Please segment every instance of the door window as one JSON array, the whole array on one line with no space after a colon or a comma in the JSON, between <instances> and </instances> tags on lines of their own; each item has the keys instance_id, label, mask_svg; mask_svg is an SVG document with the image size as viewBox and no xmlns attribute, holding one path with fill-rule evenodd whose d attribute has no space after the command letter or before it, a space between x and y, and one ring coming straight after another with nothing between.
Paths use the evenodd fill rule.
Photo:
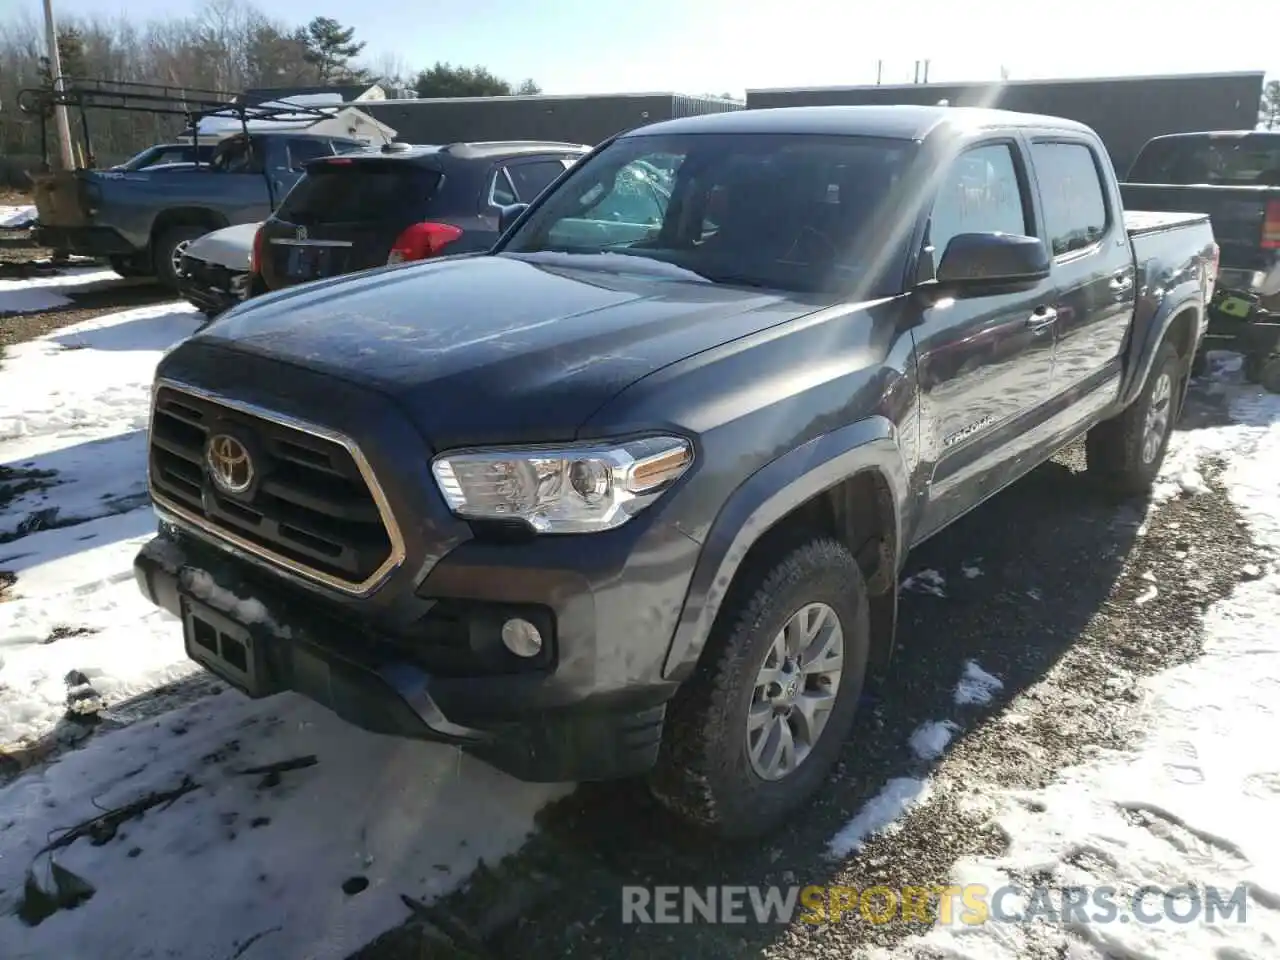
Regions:
<instances>
[{"instance_id":1,"label":"door window","mask_svg":"<svg viewBox=\"0 0 1280 960\"><path fill-rule=\"evenodd\" d=\"M489 194L489 203L494 206L507 206L519 202L517 196L506 167L500 165L496 169L491 180Z\"/></svg>"},{"instance_id":2,"label":"door window","mask_svg":"<svg viewBox=\"0 0 1280 960\"><path fill-rule=\"evenodd\" d=\"M1101 240L1109 226L1108 210L1099 167L1092 149L1085 144L1061 142L1033 143L1032 152L1044 207L1045 225L1049 236L1053 255L1057 257L1089 247Z\"/></svg>"},{"instance_id":3,"label":"door window","mask_svg":"<svg viewBox=\"0 0 1280 960\"><path fill-rule=\"evenodd\" d=\"M301 173L304 169L303 164L310 160L332 155L328 140L291 139L288 143L289 170Z\"/></svg>"},{"instance_id":4,"label":"door window","mask_svg":"<svg viewBox=\"0 0 1280 960\"><path fill-rule=\"evenodd\" d=\"M1012 146L1008 144L991 144L966 151L955 160L944 177L930 217L928 241L933 248L934 264L939 264L951 239L958 234L999 232L1016 235L1027 235L1029 231L1024 200Z\"/></svg>"},{"instance_id":5,"label":"door window","mask_svg":"<svg viewBox=\"0 0 1280 960\"><path fill-rule=\"evenodd\" d=\"M535 160L508 164L507 169L519 202L530 203L565 170L564 164L558 160Z\"/></svg>"}]
</instances>

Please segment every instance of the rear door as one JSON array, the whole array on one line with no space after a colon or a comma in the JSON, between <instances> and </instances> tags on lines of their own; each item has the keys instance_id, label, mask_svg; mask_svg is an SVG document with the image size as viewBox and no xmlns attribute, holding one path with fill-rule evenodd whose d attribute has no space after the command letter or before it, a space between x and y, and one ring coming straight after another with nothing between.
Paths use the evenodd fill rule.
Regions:
<instances>
[{"instance_id":1,"label":"rear door","mask_svg":"<svg viewBox=\"0 0 1280 960\"><path fill-rule=\"evenodd\" d=\"M1118 390L1123 352L1134 308L1136 271L1119 201L1110 186L1114 178L1098 144L1087 138L1056 132L1050 136L1032 137L1031 156L1043 212L1045 239L1054 258L1053 279L1056 286L1055 358L1051 394L1090 417L1096 406L1090 399L1110 401Z\"/></svg>"},{"instance_id":2,"label":"rear door","mask_svg":"<svg viewBox=\"0 0 1280 960\"><path fill-rule=\"evenodd\" d=\"M263 276L270 289L385 265L394 243L406 226L426 220L427 207L441 183L441 173L419 162L380 157L354 158L339 156L313 164L264 229L265 246Z\"/></svg>"}]
</instances>

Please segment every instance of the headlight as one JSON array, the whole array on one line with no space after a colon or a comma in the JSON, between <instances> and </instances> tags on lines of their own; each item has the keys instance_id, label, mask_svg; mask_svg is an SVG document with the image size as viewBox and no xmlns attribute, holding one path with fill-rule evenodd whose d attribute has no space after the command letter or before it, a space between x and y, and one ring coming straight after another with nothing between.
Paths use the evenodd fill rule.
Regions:
<instances>
[{"instance_id":1,"label":"headlight","mask_svg":"<svg viewBox=\"0 0 1280 960\"><path fill-rule=\"evenodd\" d=\"M433 474L450 509L458 516L474 519L521 520L539 533L575 533L605 530L620 526L659 497L693 462L692 445L685 439L663 436L623 442L463 451L439 455L432 463Z\"/></svg>"}]
</instances>

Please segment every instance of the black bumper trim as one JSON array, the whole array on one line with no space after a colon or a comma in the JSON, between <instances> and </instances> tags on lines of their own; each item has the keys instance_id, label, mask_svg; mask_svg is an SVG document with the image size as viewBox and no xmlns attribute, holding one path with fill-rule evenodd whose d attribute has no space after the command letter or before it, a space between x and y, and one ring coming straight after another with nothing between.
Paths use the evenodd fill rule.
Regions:
<instances>
[{"instance_id":1,"label":"black bumper trim","mask_svg":"<svg viewBox=\"0 0 1280 960\"><path fill-rule=\"evenodd\" d=\"M532 710L526 716L472 726L446 715L432 693L433 683L448 682L365 637L355 636L348 627L287 596L265 596L260 588L245 589L230 560L214 563L204 555L193 559L178 542L161 535L144 545L134 560L135 578L145 598L182 619L185 597L246 629L264 653L271 682L252 696L267 696L290 689L326 707L345 720L371 732L461 746L512 776L531 782L569 782L625 778L646 772L656 761L663 730L666 704L640 702L612 708ZM238 597L255 596L270 610L271 622L246 623L190 587L189 570L206 572L220 588Z\"/></svg>"},{"instance_id":2,"label":"black bumper trim","mask_svg":"<svg viewBox=\"0 0 1280 960\"><path fill-rule=\"evenodd\" d=\"M132 256L143 251L137 248L113 228L97 226L75 227L64 227L37 225L33 235L37 244L57 250L64 250L72 254L93 257Z\"/></svg>"}]
</instances>

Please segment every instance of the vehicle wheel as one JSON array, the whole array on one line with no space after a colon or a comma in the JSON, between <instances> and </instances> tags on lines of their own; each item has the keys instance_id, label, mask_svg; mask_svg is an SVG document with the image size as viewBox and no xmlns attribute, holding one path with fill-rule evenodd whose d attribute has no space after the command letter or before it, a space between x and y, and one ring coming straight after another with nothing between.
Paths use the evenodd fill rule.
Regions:
<instances>
[{"instance_id":1,"label":"vehicle wheel","mask_svg":"<svg viewBox=\"0 0 1280 960\"><path fill-rule=\"evenodd\" d=\"M1139 397L1118 415L1095 426L1086 436L1086 455L1088 471L1118 493L1129 495L1141 494L1149 490L1159 470L1180 411L1186 363L1169 342L1160 347Z\"/></svg>"},{"instance_id":2,"label":"vehicle wheel","mask_svg":"<svg viewBox=\"0 0 1280 960\"><path fill-rule=\"evenodd\" d=\"M1243 359L1242 370L1241 368L1242 375L1246 382L1257 383L1261 382L1263 368L1266 362L1267 357L1256 355L1246 355Z\"/></svg>"},{"instance_id":3,"label":"vehicle wheel","mask_svg":"<svg viewBox=\"0 0 1280 960\"><path fill-rule=\"evenodd\" d=\"M1263 367L1260 373L1259 381L1265 389L1272 393L1280 394L1280 354L1270 358Z\"/></svg>"},{"instance_id":4,"label":"vehicle wheel","mask_svg":"<svg viewBox=\"0 0 1280 960\"><path fill-rule=\"evenodd\" d=\"M852 725L863 686L869 650L869 613L863 576L849 550L832 539L813 539L792 549L770 565L742 571L716 621L698 670L671 702L658 763L650 778L651 791L669 810L723 837L742 838L765 834L812 797L824 782Z\"/></svg>"},{"instance_id":5,"label":"vehicle wheel","mask_svg":"<svg viewBox=\"0 0 1280 960\"><path fill-rule=\"evenodd\" d=\"M153 246L153 261L155 274L162 284L170 289L176 289L181 258L192 241L209 232L207 228L191 225L179 225L166 230L158 237Z\"/></svg>"},{"instance_id":6,"label":"vehicle wheel","mask_svg":"<svg viewBox=\"0 0 1280 960\"><path fill-rule=\"evenodd\" d=\"M151 275L151 265L144 256L112 256L107 259L111 269L124 278L136 278Z\"/></svg>"}]
</instances>

